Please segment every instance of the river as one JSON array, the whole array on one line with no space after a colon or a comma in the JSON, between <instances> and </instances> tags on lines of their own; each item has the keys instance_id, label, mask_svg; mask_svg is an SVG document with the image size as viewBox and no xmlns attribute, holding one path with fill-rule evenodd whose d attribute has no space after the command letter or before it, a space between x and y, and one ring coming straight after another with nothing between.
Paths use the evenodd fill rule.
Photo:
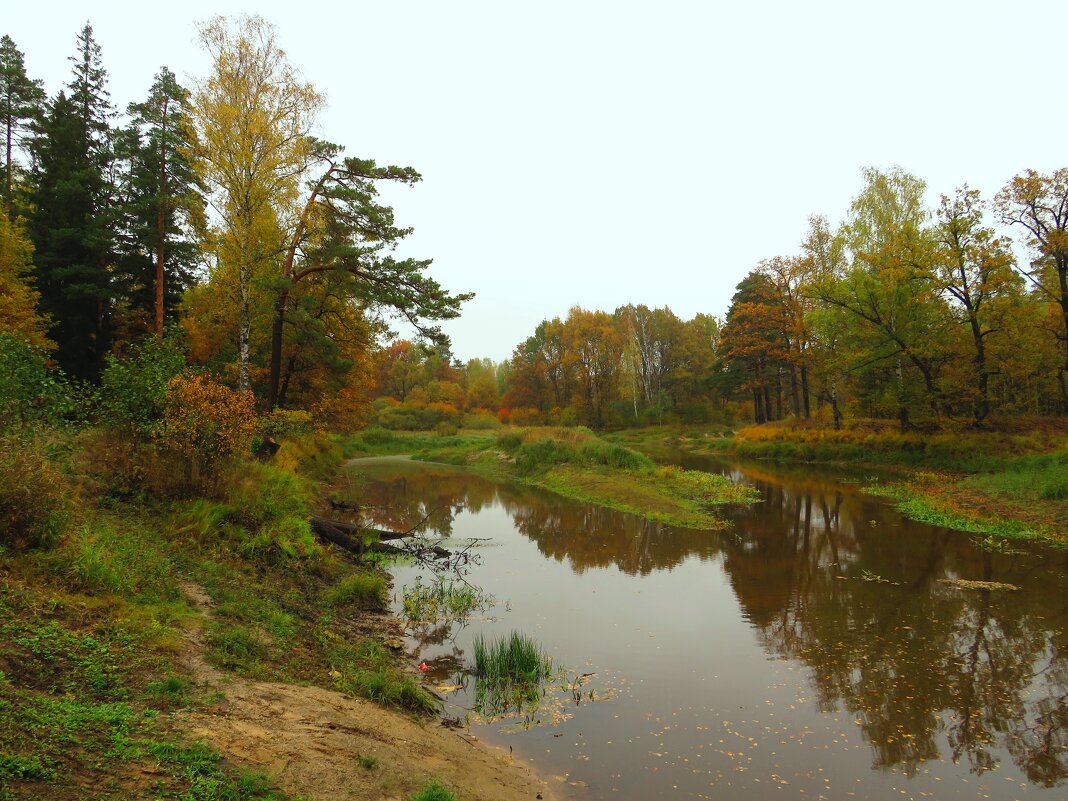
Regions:
<instances>
[{"instance_id":1,"label":"river","mask_svg":"<svg viewBox=\"0 0 1068 801\"><path fill-rule=\"evenodd\" d=\"M411 646L431 679L449 691L445 715L467 720L478 737L511 749L538 773L561 778L565 797L580 799L910 798L969 799L1065 798L1068 773L1068 553L994 543L982 547L973 536L905 520L888 502L862 492L862 484L826 471L690 459L686 466L725 473L760 490L763 502L727 511L734 525L725 532L681 530L510 483L496 483L465 469L386 458L352 462L353 490L372 507L370 518L379 526L406 530L430 513L428 532L475 556L464 568L464 580L492 596L493 603L463 621L411 627ZM533 637L563 670L540 704L496 721L471 711L476 699L468 668L473 637L503 635L516 629ZM404 588L435 580L423 567L393 565L397 613ZM966 589L957 579L1007 583L1019 589Z\"/></svg>"}]
</instances>

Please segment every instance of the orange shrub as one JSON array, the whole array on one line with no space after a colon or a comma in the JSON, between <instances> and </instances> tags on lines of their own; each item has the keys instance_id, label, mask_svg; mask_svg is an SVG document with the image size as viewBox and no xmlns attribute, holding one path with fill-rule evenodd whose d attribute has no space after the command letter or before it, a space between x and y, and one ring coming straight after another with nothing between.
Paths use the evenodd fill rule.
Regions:
<instances>
[{"instance_id":1,"label":"orange shrub","mask_svg":"<svg viewBox=\"0 0 1068 801\"><path fill-rule=\"evenodd\" d=\"M188 476L192 481L198 479L202 469L208 470L232 455L247 453L258 428L254 398L250 392L239 393L204 375L193 373L182 373L171 380L168 386L160 444L166 449L186 458Z\"/></svg>"}]
</instances>

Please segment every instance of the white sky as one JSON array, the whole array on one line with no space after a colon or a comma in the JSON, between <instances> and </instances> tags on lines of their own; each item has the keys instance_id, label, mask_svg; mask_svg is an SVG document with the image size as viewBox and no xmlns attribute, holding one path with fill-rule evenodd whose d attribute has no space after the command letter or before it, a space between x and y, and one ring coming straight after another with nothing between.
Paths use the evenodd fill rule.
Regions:
<instances>
[{"instance_id":1,"label":"white sky","mask_svg":"<svg viewBox=\"0 0 1068 801\"><path fill-rule=\"evenodd\" d=\"M356 156L416 167L424 183L388 195L400 224L416 227L400 254L434 259L432 274L451 290L477 292L460 320L446 324L457 357L505 359L542 319L565 314L572 304L608 310L630 302L669 307L685 319L700 311L724 315L736 284L761 258L795 253L813 212L840 222L860 185L860 167L899 165L928 181L931 201L965 181L990 197L1014 174L1028 167L1044 172L1068 165L1064 71L1068 2L753 2L742 4L670 2L354 2L330 11L321 3L267 2L93 3L49 1L7 4L0 27L25 54L29 76L43 79L51 95L67 81L76 34L88 17L94 28L117 107L143 98L159 66L168 65L187 85L209 68L195 41L194 21L252 9L274 23L293 64L328 98L319 133Z\"/></svg>"}]
</instances>

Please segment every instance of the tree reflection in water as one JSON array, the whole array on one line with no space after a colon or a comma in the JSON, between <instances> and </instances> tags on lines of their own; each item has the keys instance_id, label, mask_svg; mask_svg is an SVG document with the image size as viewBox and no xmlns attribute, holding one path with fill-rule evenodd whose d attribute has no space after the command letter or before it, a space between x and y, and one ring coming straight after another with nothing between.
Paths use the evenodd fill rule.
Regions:
<instances>
[{"instance_id":1,"label":"tree reflection in water","mask_svg":"<svg viewBox=\"0 0 1068 801\"><path fill-rule=\"evenodd\" d=\"M723 533L678 530L591 505L566 501L530 488L495 484L464 471L408 466L380 475L366 489L371 503L388 511L374 514L375 525L402 529L438 507L443 511L431 523L437 534L448 535L457 512L499 504L510 514L518 531L535 543L544 557L567 563L576 574L608 566L638 576L673 568L688 559L721 560L734 592L766 651L806 666L820 711L848 710L873 751L873 767L914 774L925 761L947 756L978 774L996 768L1000 752L1007 753L1032 783L1052 787L1068 778L1068 674L1064 553L992 553L975 547L966 535L903 521L895 511L839 481L745 469L745 476L763 492L764 502L734 513L735 530ZM941 580L954 578L1004 582L1020 586L1020 591L962 590ZM888 581L863 580L874 575Z\"/></svg>"}]
</instances>

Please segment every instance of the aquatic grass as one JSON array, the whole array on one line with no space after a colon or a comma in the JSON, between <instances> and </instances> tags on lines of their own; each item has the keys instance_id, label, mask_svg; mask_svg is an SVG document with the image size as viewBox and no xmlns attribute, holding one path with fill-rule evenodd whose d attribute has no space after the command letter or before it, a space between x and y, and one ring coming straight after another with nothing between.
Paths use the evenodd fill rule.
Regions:
<instances>
[{"instance_id":1,"label":"aquatic grass","mask_svg":"<svg viewBox=\"0 0 1068 801\"><path fill-rule=\"evenodd\" d=\"M512 682L531 681L536 682L549 677L553 671L553 664L551 658L544 654L536 642L528 636L516 631L504 637L488 640L481 634L476 636L473 643L476 676L488 682Z\"/></svg>"},{"instance_id":2,"label":"aquatic grass","mask_svg":"<svg viewBox=\"0 0 1068 801\"><path fill-rule=\"evenodd\" d=\"M474 707L479 713L494 716L504 715L511 711L519 712L526 706L537 704L544 692L544 685L554 674L553 662L533 639L516 630L503 637L487 640L481 633L473 641L474 671L476 682Z\"/></svg>"},{"instance_id":3,"label":"aquatic grass","mask_svg":"<svg viewBox=\"0 0 1068 801\"><path fill-rule=\"evenodd\" d=\"M432 584L423 584L421 578L417 576L414 585L402 589L402 614L411 623L426 623L460 621L466 620L473 611L490 607L495 601L492 596L485 594L478 588L463 582L458 582L442 577Z\"/></svg>"}]
</instances>

